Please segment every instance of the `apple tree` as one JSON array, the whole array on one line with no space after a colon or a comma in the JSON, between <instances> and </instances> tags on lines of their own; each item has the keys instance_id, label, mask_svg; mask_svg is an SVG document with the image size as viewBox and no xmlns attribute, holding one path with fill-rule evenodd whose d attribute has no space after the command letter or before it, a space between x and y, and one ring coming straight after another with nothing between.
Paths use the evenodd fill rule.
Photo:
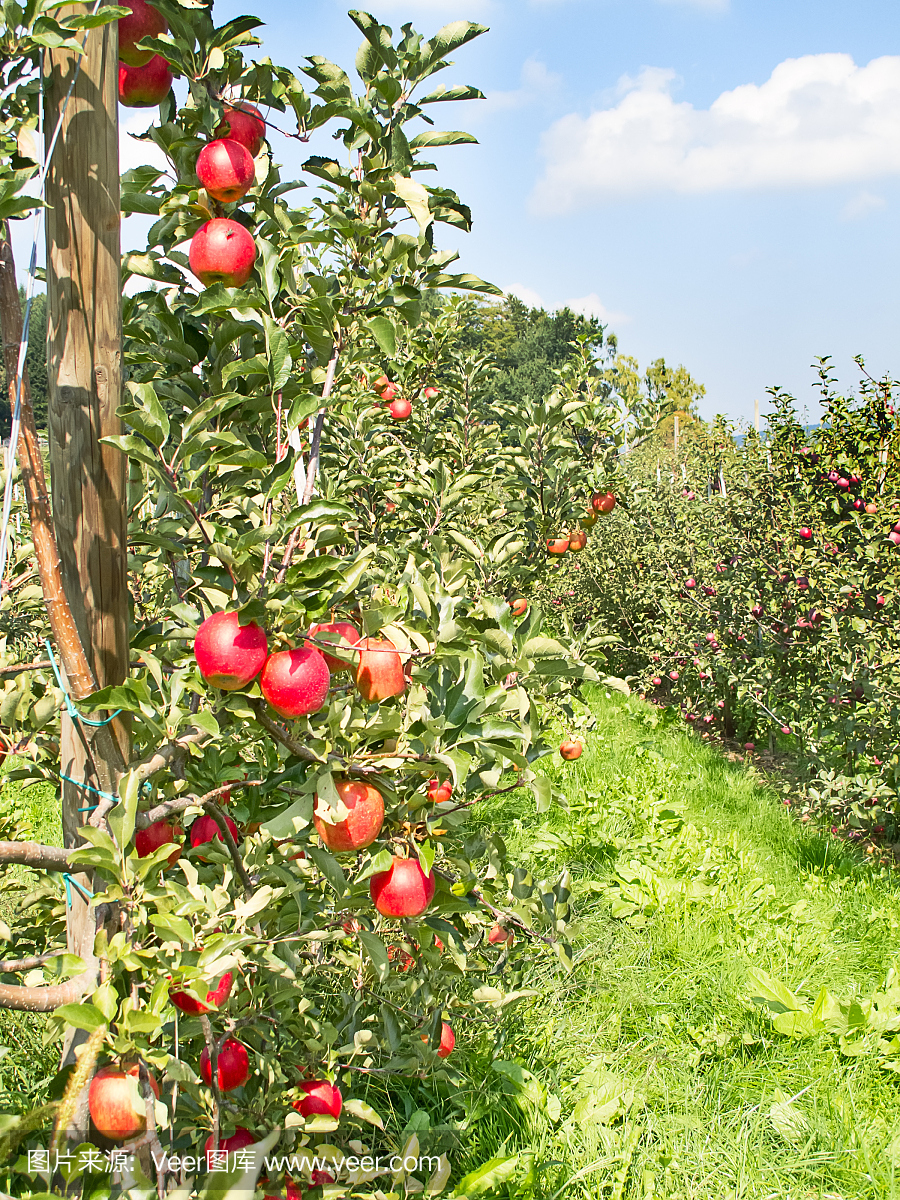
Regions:
<instances>
[{"instance_id":1,"label":"apple tree","mask_svg":"<svg viewBox=\"0 0 900 1200\"><path fill-rule=\"evenodd\" d=\"M467 548L455 509L478 481L488 431L463 413L416 415L399 446L372 411L393 377L418 398L443 360L448 327L465 319L465 301L431 305L435 289L491 291L480 279L448 271L454 256L435 247L441 221L468 229L470 213L449 188L422 184L423 152L473 139L432 127L433 106L480 95L467 85L419 90L483 27L457 21L426 40L406 25L399 36L364 12L350 13L364 38L355 63L361 91L337 65L311 55L300 78L269 60L247 62L253 18L215 26L209 4L157 0L166 28L135 40L175 78L145 136L166 154L168 169L141 167L123 176L123 210L154 217L145 250L125 256L126 433L110 440L129 458L129 576L132 596L131 669L126 681L79 702L82 717L128 714L133 750L113 796L84 785L82 844L66 852L38 846L30 862L41 869L87 872L96 932L91 960L64 954L65 892L47 885L40 920L12 936L31 940L34 963L4 962L13 1003L51 978L74 980L76 994L51 1015L48 1036L76 1028L85 1044L53 1088L54 1148L82 1141L82 1156L31 1187L97 1189L88 1140L137 1152L104 1175L103 1189L225 1188L240 1177L251 1189L271 1148L302 1156L264 1184L267 1195L318 1187L365 1190L380 1172L338 1165L339 1152L378 1138L392 1077L433 1079L439 1091L453 1085L455 1053L520 995L535 953L569 964L567 878L539 881L508 860L502 836L469 833L466 816L482 799L508 787L529 787L541 808L555 800L539 760L549 752L541 696L553 677L593 677L560 641L542 637L539 608L518 616ZM58 778L54 722L63 697L46 671L7 676L4 727L29 733L32 760L16 759L13 780ZM382 539L382 502L396 490L416 502L416 472L395 464L431 463L426 482L443 515L412 538ZM310 156L302 182L284 181L269 146L276 128L303 142L333 131L342 157ZM229 180L197 167L204 146L236 141L253 154L253 176L228 200ZM162 1158L210 1151L254 1148L248 1163L206 1182ZM6 1130L8 1147L24 1152L38 1136L27 1118ZM464 391L485 367L456 362L454 386ZM31 569L27 544L12 567L15 590ZM38 603L25 641L46 634ZM470 473L456 493L440 472ZM440 1190L451 1170L442 1159L431 1185ZM228 255L251 243L252 265ZM335 1160L325 1173L311 1161L318 1152Z\"/></svg>"}]
</instances>

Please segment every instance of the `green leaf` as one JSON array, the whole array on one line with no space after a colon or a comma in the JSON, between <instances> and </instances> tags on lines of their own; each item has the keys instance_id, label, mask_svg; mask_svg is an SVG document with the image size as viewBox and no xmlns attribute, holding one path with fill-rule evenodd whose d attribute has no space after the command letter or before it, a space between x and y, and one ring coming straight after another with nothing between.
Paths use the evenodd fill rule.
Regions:
<instances>
[{"instance_id":1,"label":"green leaf","mask_svg":"<svg viewBox=\"0 0 900 1200\"><path fill-rule=\"evenodd\" d=\"M306 828L312 823L314 803L314 796L310 794L300 798L279 814L263 823L261 829L276 840L280 840L292 837Z\"/></svg>"},{"instance_id":2,"label":"green leaf","mask_svg":"<svg viewBox=\"0 0 900 1200\"><path fill-rule=\"evenodd\" d=\"M461 1179L452 1194L455 1198L472 1200L473 1198L495 1190L513 1178L517 1171L521 1156L517 1154L513 1156L495 1157Z\"/></svg>"},{"instance_id":3,"label":"green leaf","mask_svg":"<svg viewBox=\"0 0 900 1200\"><path fill-rule=\"evenodd\" d=\"M133 839L141 781L133 770L121 779L119 786L120 801L110 812L107 818L109 826L121 849L125 848Z\"/></svg>"},{"instance_id":4,"label":"green leaf","mask_svg":"<svg viewBox=\"0 0 900 1200\"><path fill-rule=\"evenodd\" d=\"M357 1099L350 1099L343 1102L342 1112L348 1115L356 1117L383 1130L384 1126L383 1120L376 1110L364 1101Z\"/></svg>"},{"instance_id":5,"label":"green leaf","mask_svg":"<svg viewBox=\"0 0 900 1200\"><path fill-rule=\"evenodd\" d=\"M442 85L416 102L421 106L425 104L459 100L484 99L485 95L476 87L469 85L456 85L449 87Z\"/></svg>"},{"instance_id":6,"label":"green leaf","mask_svg":"<svg viewBox=\"0 0 900 1200\"><path fill-rule=\"evenodd\" d=\"M268 358L268 370L270 385L273 391L277 391L283 387L290 377L292 362L288 339L284 331L268 314L264 314L263 318L265 329Z\"/></svg>"},{"instance_id":7,"label":"green leaf","mask_svg":"<svg viewBox=\"0 0 900 1200\"><path fill-rule=\"evenodd\" d=\"M369 319L367 326L379 347L388 358L393 359L396 355L396 332L394 324L385 316L376 316Z\"/></svg>"},{"instance_id":8,"label":"green leaf","mask_svg":"<svg viewBox=\"0 0 900 1200\"><path fill-rule=\"evenodd\" d=\"M774 1012L802 1012L802 1006L796 996L784 985L759 968L752 967L748 972L750 988L750 997L753 1003L759 1006L765 1005Z\"/></svg>"},{"instance_id":9,"label":"green leaf","mask_svg":"<svg viewBox=\"0 0 900 1200\"><path fill-rule=\"evenodd\" d=\"M54 1011L54 1015L61 1018L68 1024L89 1033L93 1033L98 1029L107 1025L107 1017L92 1003L72 1003L61 1006Z\"/></svg>"},{"instance_id":10,"label":"green leaf","mask_svg":"<svg viewBox=\"0 0 900 1200\"><path fill-rule=\"evenodd\" d=\"M318 847L309 846L306 852L331 885L337 894L339 898L345 895L347 888L347 882L339 863L330 853Z\"/></svg>"},{"instance_id":11,"label":"green leaf","mask_svg":"<svg viewBox=\"0 0 900 1200\"><path fill-rule=\"evenodd\" d=\"M488 31L488 27L464 20L458 20L450 23L441 28L423 47L423 57L430 66L475 38Z\"/></svg>"},{"instance_id":12,"label":"green leaf","mask_svg":"<svg viewBox=\"0 0 900 1200\"><path fill-rule=\"evenodd\" d=\"M125 385L132 400L132 405L123 407L121 411L124 420L158 448L165 444L169 434L169 419L151 384L130 382Z\"/></svg>"},{"instance_id":13,"label":"green leaf","mask_svg":"<svg viewBox=\"0 0 900 1200\"><path fill-rule=\"evenodd\" d=\"M417 182L399 173L393 175L392 180L394 190L397 195L404 203L417 222L421 233L425 233L434 220L429 208L429 197L426 188ZM395 131L395 138L400 131Z\"/></svg>"},{"instance_id":14,"label":"green leaf","mask_svg":"<svg viewBox=\"0 0 900 1200\"><path fill-rule=\"evenodd\" d=\"M359 939L376 971L379 982L383 983L388 977L390 973L390 965L386 947L380 938L374 934L364 930L359 930L356 935Z\"/></svg>"},{"instance_id":15,"label":"green leaf","mask_svg":"<svg viewBox=\"0 0 900 1200\"><path fill-rule=\"evenodd\" d=\"M168 935L183 943L193 945L196 937L194 930L188 921L183 918L169 914L151 913L149 917L150 922L163 938Z\"/></svg>"},{"instance_id":16,"label":"green leaf","mask_svg":"<svg viewBox=\"0 0 900 1200\"><path fill-rule=\"evenodd\" d=\"M478 144L476 138L471 134L461 131L423 131L410 141L410 148L414 150L425 147L467 144Z\"/></svg>"}]
</instances>

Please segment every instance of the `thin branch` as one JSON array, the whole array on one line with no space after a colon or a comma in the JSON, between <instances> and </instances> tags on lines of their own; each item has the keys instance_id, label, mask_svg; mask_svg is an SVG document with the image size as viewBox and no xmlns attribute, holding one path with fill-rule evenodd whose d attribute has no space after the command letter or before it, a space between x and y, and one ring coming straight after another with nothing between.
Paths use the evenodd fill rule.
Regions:
<instances>
[{"instance_id":1,"label":"thin branch","mask_svg":"<svg viewBox=\"0 0 900 1200\"><path fill-rule=\"evenodd\" d=\"M7 675L36 670L47 669L51 667L50 660L41 660L28 663L17 664L10 666L0 667L0 675Z\"/></svg>"},{"instance_id":2,"label":"thin branch","mask_svg":"<svg viewBox=\"0 0 900 1200\"><path fill-rule=\"evenodd\" d=\"M141 828L146 828L150 825L179 813L192 806L204 807L210 802L215 800L226 792L239 787L250 787L261 786L267 781L261 780L243 780L229 783L219 787L200 797L192 794L178 797L170 801L166 801L143 813L138 813L136 817L136 827Z\"/></svg>"},{"instance_id":3,"label":"thin branch","mask_svg":"<svg viewBox=\"0 0 900 1200\"><path fill-rule=\"evenodd\" d=\"M287 733L274 721L267 714L262 700L250 698L250 704L254 711L256 719L261 726L277 741L291 751L291 753L305 761L319 765L325 765L324 761L307 747L298 742Z\"/></svg>"},{"instance_id":4,"label":"thin branch","mask_svg":"<svg viewBox=\"0 0 900 1200\"><path fill-rule=\"evenodd\" d=\"M245 868L239 851L224 815L216 804L210 802L203 805L207 813L216 823L220 830L221 837L227 847L236 871L242 883L246 898L250 899L253 895L253 884Z\"/></svg>"},{"instance_id":5,"label":"thin branch","mask_svg":"<svg viewBox=\"0 0 900 1200\"><path fill-rule=\"evenodd\" d=\"M34 969L59 956L64 951L54 951L27 958L12 960L0 961L0 973L17 973Z\"/></svg>"}]
</instances>

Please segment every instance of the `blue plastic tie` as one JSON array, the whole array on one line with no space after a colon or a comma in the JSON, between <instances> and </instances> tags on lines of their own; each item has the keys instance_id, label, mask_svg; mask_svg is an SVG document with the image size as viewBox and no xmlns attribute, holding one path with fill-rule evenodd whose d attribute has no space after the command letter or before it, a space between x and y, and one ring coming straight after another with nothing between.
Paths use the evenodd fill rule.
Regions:
<instances>
[{"instance_id":1,"label":"blue plastic tie","mask_svg":"<svg viewBox=\"0 0 900 1200\"><path fill-rule=\"evenodd\" d=\"M65 885L67 901L67 908L71 908L72 904L72 896L71 887L73 886L81 892L86 899L94 899L94 893L77 881L69 872L63 873L63 880Z\"/></svg>"},{"instance_id":2,"label":"blue plastic tie","mask_svg":"<svg viewBox=\"0 0 900 1200\"><path fill-rule=\"evenodd\" d=\"M93 727L101 727L107 725L121 713L123 709L118 709L110 716L103 720L93 720L82 715L76 709L62 680L50 641L44 638L44 643L47 649L54 674L59 688L63 691L67 712L71 719Z\"/></svg>"},{"instance_id":3,"label":"blue plastic tie","mask_svg":"<svg viewBox=\"0 0 900 1200\"><path fill-rule=\"evenodd\" d=\"M87 790L103 798L111 800L118 804L120 798L116 795L100 790L85 782L79 781L63 773L60 773L60 778L71 783L75 786L82 789ZM90 811L95 808L99 807L99 805L93 805L77 811Z\"/></svg>"}]
</instances>

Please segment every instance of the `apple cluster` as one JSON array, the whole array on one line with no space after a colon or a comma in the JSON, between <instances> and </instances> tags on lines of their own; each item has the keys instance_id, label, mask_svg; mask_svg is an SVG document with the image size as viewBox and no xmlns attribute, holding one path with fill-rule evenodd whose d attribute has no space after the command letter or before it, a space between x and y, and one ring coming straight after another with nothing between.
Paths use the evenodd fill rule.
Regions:
<instances>
[{"instance_id":1,"label":"apple cluster","mask_svg":"<svg viewBox=\"0 0 900 1200\"><path fill-rule=\"evenodd\" d=\"M356 688L363 700L379 702L402 693L408 684L400 653L389 640L366 637L348 620L310 626L300 647L269 653L267 635L254 621L241 626L238 612L217 612L200 624L193 648L200 673L207 684L228 691L242 690L258 679L261 692L277 714L288 719L317 712L325 703L332 673L353 671ZM318 797L313 822L321 843L334 854L354 853L369 847L380 835L385 817L384 796L370 783L345 777L333 780L346 816L335 822L324 820ZM117 1142L136 1136L145 1130L146 1110L137 1085L139 1065L114 1063L98 1072L90 1088L89 1107L96 1129ZM372 876L369 886L371 900L380 915L392 920L421 916L435 897L435 877L424 871L417 858L394 857L389 868ZM174 1006L191 1017L217 1012L230 998L236 978L231 970L216 980L200 982L170 979L169 998ZM242 1087L251 1075L252 1065L247 1047L231 1035L220 1042L214 1065L220 1094ZM341 1115L342 1099L339 1089L328 1079L302 1080L294 1107L304 1117ZM165 845L174 845L167 865L174 865L181 853L176 827L163 819L135 833L135 851L143 858ZM201 816L191 826L189 840L194 850L223 835L212 816ZM253 1145L253 1135L239 1126L233 1135L218 1140L219 1152ZM427 785L428 799L435 804L450 800L453 788L447 780L433 779ZM436 1056L446 1059L455 1047L453 1028L443 1022ZM413 957L395 944L389 948L389 957L402 972L414 964ZM212 1086L213 1063L208 1049L202 1050L199 1073L207 1086ZM224 819L234 840L241 834L230 817ZM345 932L356 933L362 926L354 920L344 924ZM207 1155L215 1149L211 1136L206 1145ZM230 788L220 796L224 803L230 801ZM150 1076L150 1085L158 1095L156 1081ZM301 1189L292 1184L297 1198Z\"/></svg>"},{"instance_id":2,"label":"apple cluster","mask_svg":"<svg viewBox=\"0 0 900 1200\"><path fill-rule=\"evenodd\" d=\"M168 32L168 25L162 14L145 0L123 0L122 7L130 8L131 12L118 20L119 68L119 102L128 107L152 107L158 105L170 91L173 80L170 65L164 57L149 50L138 49L138 44L145 38L157 37Z\"/></svg>"},{"instance_id":3,"label":"apple cluster","mask_svg":"<svg viewBox=\"0 0 900 1200\"><path fill-rule=\"evenodd\" d=\"M569 552L580 553L587 545L588 531L594 526L600 514L609 514L615 506L617 500L612 492L595 492L592 496L588 512L580 521L581 528L546 540L546 546L548 554L559 557Z\"/></svg>"},{"instance_id":4,"label":"apple cluster","mask_svg":"<svg viewBox=\"0 0 900 1200\"><path fill-rule=\"evenodd\" d=\"M222 123L216 130L216 137L201 149L196 164L197 178L210 198L220 204L235 204L244 197L255 182L255 159L265 139L266 124L258 108L246 102L239 101L225 106ZM165 57L139 48L140 41L169 32L166 20L147 0L124 0L123 6L132 11L118 21L119 49L119 102L128 107L151 107L160 104L171 89L174 76ZM251 276L256 257L256 245L252 235L244 225L231 218L216 215L197 231L191 241L189 259L191 270L205 287L219 281L230 287L243 286Z\"/></svg>"}]
</instances>

